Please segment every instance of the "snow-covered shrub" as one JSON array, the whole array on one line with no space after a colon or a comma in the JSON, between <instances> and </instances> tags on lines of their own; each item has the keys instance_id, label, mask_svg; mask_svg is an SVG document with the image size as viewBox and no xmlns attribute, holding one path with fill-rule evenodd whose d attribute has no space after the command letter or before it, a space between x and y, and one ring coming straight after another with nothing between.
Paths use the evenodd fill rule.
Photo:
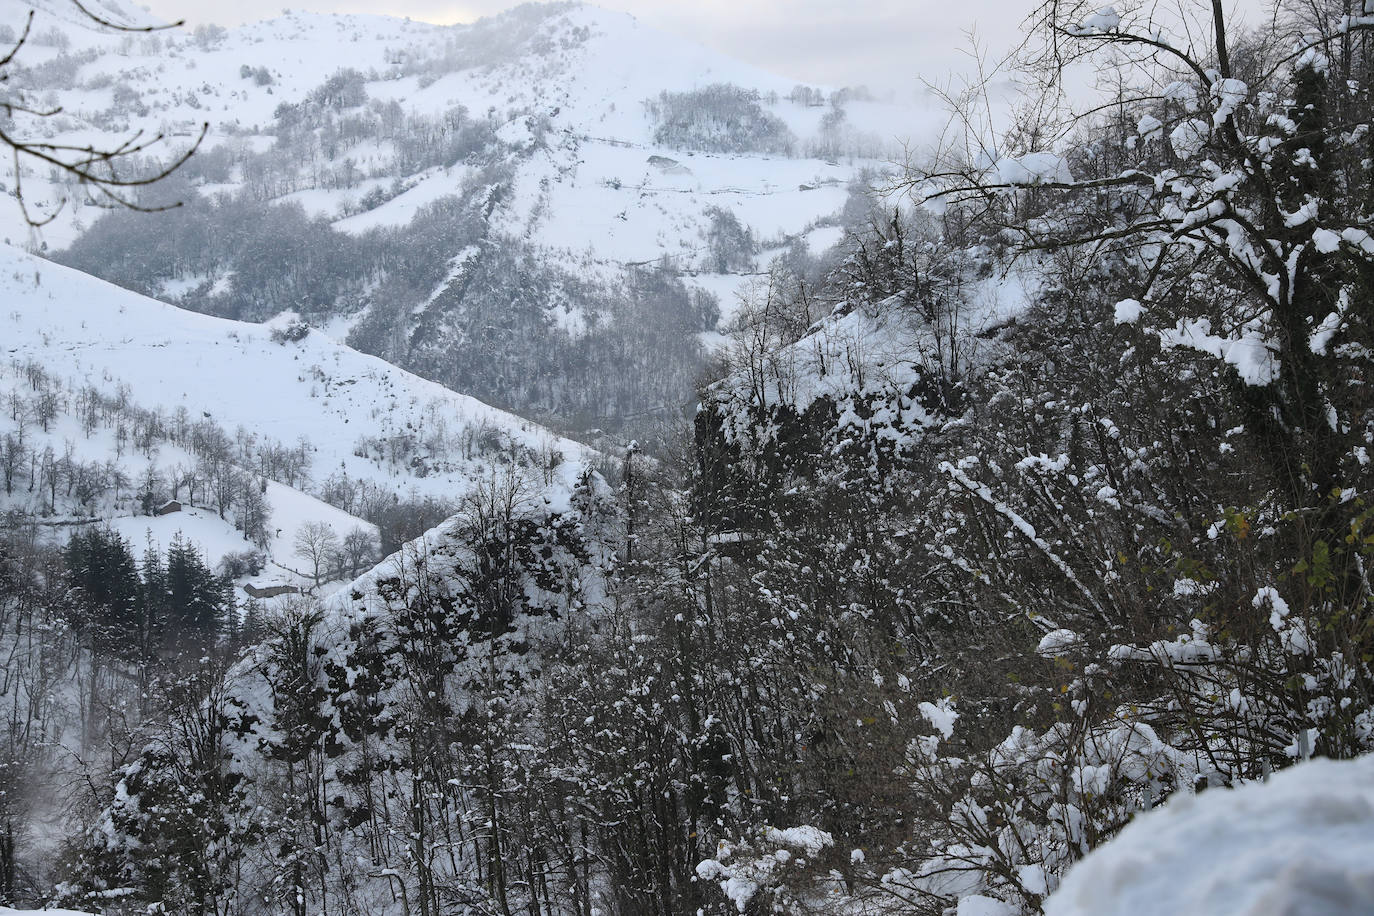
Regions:
<instances>
[{"instance_id":1,"label":"snow-covered shrub","mask_svg":"<svg viewBox=\"0 0 1374 916\"><path fill-rule=\"evenodd\" d=\"M782 120L764 109L757 91L721 83L686 92L662 92L658 98L644 103L655 125L654 142L670 147L711 152L758 152L790 155L796 147L796 139Z\"/></svg>"},{"instance_id":2,"label":"snow-covered shrub","mask_svg":"<svg viewBox=\"0 0 1374 916\"><path fill-rule=\"evenodd\" d=\"M267 86L272 85L274 81L271 73L265 66L253 67L247 64L240 65L239 75L241 79L252 79L257 86Z\"/></svg>"},{"instance_id":3,"label":"snow-covered shrub","mask_svg":"<svg viewBox=\"0 0 1374 916\"><path fill-rule=\"evenodd\" d=\"M266 558L262 552L255 550L226 552L219 563L219 573L227 579L236 579L246 576L255 576L261 573L266 563Z\"/></svg>"},{"instance_id":4,"label":"snow-covered shrub","mask_svg":"<svg viewBox=\"0 0 1374 916\"><path fill-rule=\"evenodd\" d=\"M293 313L278 317L271 324L270 339L277 344L296 343L302 341L310 334L311 329L309 324Z\"/></svg>"},{"instance_id":5,"label":"snow-covered shrub","mask_svg":"<svg viewBox=\"0 0 1374 916\"><path fill-rule=\"evenodd\" d=\"M228 35L227 30L222 26L211 23L203 23L195 27L192 34L193 41L202 50L209 50L218 46L224 42Z\"/></svg>"},{"instance_id":6,"label":"snow-covered shrub","mask_svg":"<svg viewBox=\"0 0 1374 916\"><path fill-rule=\"evenodd\" d=\"M792 899L787 886L789 868L805 869L808 859L813 860L834 845L833 836L814 827L806 826L781 829L765 826L754 839L732 843L720 841L714 858L704 860L695 867L698 878L718 885L722 894L742 914L750 911L751 903L761 897L761 903L754 904L755 911L761 905L773 912L786 912L797 903Z\"/></svg>"},{"instance_id":7,"label":"snow-covered shrub","mask_svg":"<svg viewBox=\"0 0 1374 916\"><path fill-rule=\"evenodd\" d=\"M366 77L361 72L353 68L342 68L307 96L307 103L322 109L339 110L361 106L367 102Z\"/></svg>"}]
</instances>

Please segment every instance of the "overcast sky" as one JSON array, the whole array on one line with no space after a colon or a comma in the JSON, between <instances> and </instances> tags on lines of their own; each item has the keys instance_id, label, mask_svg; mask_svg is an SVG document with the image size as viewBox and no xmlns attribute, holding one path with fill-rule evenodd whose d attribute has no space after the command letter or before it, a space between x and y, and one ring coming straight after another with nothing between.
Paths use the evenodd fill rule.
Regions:
<instances>
[{"instance_id":1,"label":"overcast sky","mask_svg":"<svg viewBox=\"0 0 1374 916\"><path fill-rule=\"evenodd\" d=\"M937 81L952 68L967 68L967 32L974 28L983 44L1001 52L1017 40L1022 19L1036 0L601 0L596 5L632 13L644 23L695 40L729 55L799 81L837 86L866 84L875 89L918 90L921 77ZM515 5L514 0L250 0L228 4L220 0L137 0L167 19L186 18L189 25L208 22L229 26L278 15L283 6L321 12L363 12L405 16L438 23L467 22Z\"/></svg>"}]
</instances>

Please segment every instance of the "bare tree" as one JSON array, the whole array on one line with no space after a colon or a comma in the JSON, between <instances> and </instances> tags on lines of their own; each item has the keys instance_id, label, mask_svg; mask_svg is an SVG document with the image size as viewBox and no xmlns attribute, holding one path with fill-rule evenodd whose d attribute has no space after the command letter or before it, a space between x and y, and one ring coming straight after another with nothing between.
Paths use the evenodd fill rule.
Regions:
<instances>
[{"instance_id":1,"label":"bare tree","mask_svg":"<svg viewBox=\"0 0 1374 916\"><path fill-rule=\"evenodd\" d=\"M314 582L317 588L322 582L322 573L326 570L330 560L338 550L338 538L331 526L324 522L305 522L296 532L294 544L298 555L311 563Z\"/></svg>"},{"instance_id":2,"label":"bare tree","mask_svg":"<svg viewBox=\"0 0 1374 916\"><path fill-rule=\"evenodd\" d=\"M356 526L344 536L340 556L342 566L346 564L350 575L356 577L363 566L372 563L375 559L378 548L376 535L361 526Z\"/></svg>"},{"instance_id":3,"label":"bare tree","mask_svg":"<svg viewBox=\"0 0 1374 916\"><path fill-rule=\"evenodd\" d=\"M206 122L189 148L174 154L170 163L150 170L139 166L142 157L166 149L169 138L164 134L147 135L142 129L104 145L52 142L41 139L34 131L23 129L23 124L56 116L62 112L61 106L38 106L30 102L21 91L0 98L0 144L8 148L13 157L14 193L27 223L35 228L53 221L67 202L64 198L53 212L41 217L31 213L26 204L22 184L25 163L46 166L72 178L93 197L107 204L148 212L171 208L167 206L150 207L139 204L132 195L136 190L167 177L189 159L199 147L209 129ZM67 1L95 26L118 33L144 33L182 26L183 20L167 25L136 26L112 21L89 10L78 0ZM0 83L7 82L19 56L32 36L35 12L30 9L18 38L0 58Z\"/></svg>"},{"instance_id":4,"label":"bare tree","mask_svg":"<svg viewBox=\"0 0 1374 916\"><path fill-rule=\"evenodd\" d=\"M21 428L18 433L8 431L0 442L0 474L3 474L6 495L11 495L13 491L13 483L19 471L23 466L29 451L24 441Z\"/></svg>"}]
</instances>

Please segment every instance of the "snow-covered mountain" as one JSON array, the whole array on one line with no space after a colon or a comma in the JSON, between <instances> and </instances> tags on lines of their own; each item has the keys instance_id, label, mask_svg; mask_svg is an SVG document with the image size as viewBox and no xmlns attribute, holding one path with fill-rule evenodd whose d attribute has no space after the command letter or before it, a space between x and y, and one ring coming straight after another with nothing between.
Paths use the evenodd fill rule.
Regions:
<instances>
[{"instance_id":1,"label":"snow-covered mountain","mask_svg":"<svg viewBox=\"0 0 1374 916\"><path fill-rule=\"evenodd\" d=\"M159 162L169 162L209 126L198 154L172 180L149 191L145 203L187 202L177 213L106 215L85 189L42 167L24 176L23 194L32 217L56 216L38 235L26 234L18 207L8 207L2 235L62 253L65 262L146 294L211 313L259 320L292 308L363 349L462 392L583 430L684 402L703 358L699 338L732 312L741 293L781 254L796 268L829 249L864 212L852 196L912 141L933 135L939 122L932 113L871 99L863 92L806 87L641 25L630 16L575 4L526 5L474 24L444 27L386 17L292 14L231 30L212 27L115 35L41 10L10 82L33 98L61 102L61 114L20 119L28 135L59 143L110 147L138 133L163 136ZM138 23L142 14L110 6L109 18Z\"/></svg>"},{"instance_id":2,"label":"snow-covered mountain","mask_svg":"<svg viewBox=\"0 0 1374 916\"><path fill-rule=\"evenodd\" d=\"M81 23L79 14L57 1L5 0L0 15L17 29L25 8L36 7L35 34L19 59L34 89L61 93L62 113L41 127L60 140L103 140L139 129L189 139L205 121L211 125L205 148L272 145L280 106L300 103L344 67L364 74L367 105L399 104L406 113L436 117L461 104L470 114L497 118L503 140L518 150L536 143L543 147L526 164L500 214L503 229L528 228L539 242L571 251L593 250L601 259L637 261L698 244L701 208L710 203L738 208L744 222L766 237L800 233L813 221L835 213L856 167L804 156L815 151L832 93L819 89L794 96L795 83L641 25L631 16L576 4L532 4L475 24L444 27L390 17L293 13L228 31L213 27L120 35ZM781 119L799 140L794 158L756 154L691 156L676 168L649 157L681 158L684 151L655 141L655 126L644 104L665 92L689 92L717 83L760 92L766 112ZM330 160L352 159L362 176L377 170L410 186L406 194L343 224L348 231L406 222L421 202L453 191L461 177L450 168L406 175L386 137L336 148ZM845 126L827 153L861 150L877 161L929 127L909 108L853 99L844 104ZM377 178L364 178L344 189L310 188L294 195L312 212L332 217L377 184ZM43 233L50 245L64 245L98 213L76 206ZM146 23L149 15L108 0L97 10L115 22ZM57 188L40 188L45 175L35 175L26 192L35 205L58 198ZM212 189L219 192L242 181L238 175ZM12 220L5 232L19 236Z\"/></svg>"},{"instance_id":3,"label":"snow-covered mountain","mask_svg":"<svg viewBox=\"0 0 1374 916\"><path fill-rule=\"evenodd\" d=\"M92 517L113 517L115 528L139 548L149 537L165 546L178 531L216 562L230 552L251 550L243 507L233 495L218 499L204 439L221 437L226 460L247 474L265 498L268 515L260 541L272 564L245 582L306 585L312 571L295 540L302 525L325 524L341 539L354 528L376 537L366 505L429 497L452 506L491 475L493 466L516 469L546 485L570 486L592 453L584 446L339 344L320 332L283 322L262 326L200 315L143 297L6 246L0 246L0 336L1 456L17 443L17 460L0 489L0 505L60 526ZM175 495L182 511L160 516L148 513Z\"/></svg>"}]
</instances>

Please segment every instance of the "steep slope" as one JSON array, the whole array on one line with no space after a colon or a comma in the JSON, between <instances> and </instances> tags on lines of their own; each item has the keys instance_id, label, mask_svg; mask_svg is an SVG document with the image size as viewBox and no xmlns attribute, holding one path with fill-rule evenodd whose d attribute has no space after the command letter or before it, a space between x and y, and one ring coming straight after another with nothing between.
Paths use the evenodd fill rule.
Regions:
<instances>
[{"instance_id":1,"label":"steep slope","mask_svg":"<svg viewBox=\"0 0 1374 916\"><path fill-rule=\"evenodd\" d=\"M529 633L600 594L577 583L587 563L576 524L575 495L597 485L585 468L595 453L530 423L359 353L288 318L261 326L205 316L160 303L6 246L0 250L0 581L0 647L6 660L5 703L17 711L0 732L8 762L0 786L21 816L18 899L46 898L60 876L47 871L64 828L72 767L105 734L142 733L152 692L178 682L177 631L138 611L124 627L74 607L61 559L43 548L105 521L143 558L188 546L233 577L239 602L247 594L276 598L275 586L331 597L329 633L345 654L349 623L398 612L396 643L406 644L405 593L393 588L420 560L435 570L421 585L442 610L466 581L471 590L490 559L459 536L504 493L522 515L508 524L519 566L508 580L522 588L527 575L530 624L508 638L513 668L522 665ZM358 583L347 583L379 560L392 515L432 526L434 511L456 511L456 517ZM249 604L236 608L239 637L259 631L264 616ZM216 847L178 843L166 851L165 861ZM116 695L132 698L109 722L103 702ZM180 800L199 804L158 787L141 800ZM263 721L266 740L281 740L276 717ZM314 527L331 534L305 545L297 535ZM108 910L99 892L76 906ZM560 554L551 561L542 551L545 533ZM242 556L256 550L266 555L258 569ZM212 663L196 646L190 668ZM51 558L55 566L27 566L36 555ZM146 564L139 569L150 595L155 594ZM98 676L100 691L81 687ZM269 613L287 615L289 601ZM265 784L266 799L282 793Z\"/></svg>"},{"instance_id":2,"label":"steep slope","mask_svg":"<svg viewBox=\"0 0 1374 916\"><path fill-rule=\"evenodd\" d=\"M117 786L95 829L80 840L80 876L59 887L58 899L76 906L106 899L117 886L123 904L188 913L212 895L246 899L246 913L272 909L254 901L257 888L272 886L315 818L330 825L316 847L349 867L335 867L323 856L303 856L290 889L302 905L314 909L341 892L367 913L408 913L413 900L430 913L455 896L481 900L492 834L511 849L533 848L549 825L563 825L564 814L549 808L530 821L511 803L555 758L541 748L559 729L549 698L557 695L561 659L585 650L599 623L609 615L605 576L613 561L604 528L609 491L595 474L575 486L526 487L511 477L494 479L466 510L435 528L313 610L292 610L279 617L271 635L243 655L192 716L218 724L209 766L193 774L174 765L183 745L177 734L149 745L112 776ZM510 886L495 893L522 901L534 885L512 868ZM568 863L562 860L546 874L547 886L563 891ZM419 874L426 888L399 902L394 891ZM435 855L443 840L463 830L473 838ZM233 841L214 843L205 827L213 822ZM172 877L150 895L142 885Z\"/></svg>"},{"instance_id":3,"label":"steep slope","mask_svg":"<svg viewBox=\"0 0 1374 916\"><path fill-rule=\"evenodd\" d=\"M204 546L213 561L232 549L249 550L241 507L231 498L218 500L245 534L236 534L216 513L191 510L190 501L209 506L217 484L205 461L205 438L220 437L227 460L255 476L272 515L260 539L283 573L311 571L293 542L298 528L308 522L328 524L340 538L355 526L376 535L376 527L353 517L389 500L430 497L454 505L489 476L493 465L526 470L544 482L571 482L591 453L581 445L336 343L319 332L285 324L260 326L200 315L145 298L10 248L0 248L0 291L8 307L0 322L1 385L6 401L0 437L21 443L13 494L0 494L0 506L50 518L132 515L149 474L160 478L155 503L174 495L189 505L175 516L127 518L115 526L138 545L147 531L163 542L179 529ZM103 483L81 487L71 467L99 465ZM203 497L195 500L197 477Z\"/></svg>"}]
</instances>

